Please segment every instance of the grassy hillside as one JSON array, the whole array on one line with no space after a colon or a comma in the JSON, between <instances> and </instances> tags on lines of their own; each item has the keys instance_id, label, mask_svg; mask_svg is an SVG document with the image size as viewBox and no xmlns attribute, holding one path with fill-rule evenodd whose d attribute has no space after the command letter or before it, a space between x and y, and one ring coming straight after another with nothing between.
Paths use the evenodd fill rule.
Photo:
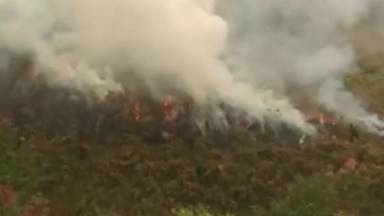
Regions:
<instances>
[{"instance_id":1,"label":"grassy hillside","mask_svg":"<svg viewBox=\"0 0 384 216\"><path fill-rule=\"evenodd\" d=\"M5 216L18 215L42 216L46 215L61 216L132 216L172 215L185 216L231 215L284 216L380 216L384 214L384 150L383 139L369 134L363 134L358 141L351 142L344 136L327 140L313 140L314 145L300 146L295 144L285 147L262 143L252 144L243 131L239 131L233 143L220 149L209 144L213 141L200 137L196 142L196 146L192 149L177 139L165 145L148 145L140 142L140 137L131 135L123 138L125 145L80 147L79 143L69 143L62 139L46 140L36 137L30 140L18 150L14 150L14 132L5 120L0 124L0 214ZM384 58L379 60L362 59L360 63L362 71L348 78L348 83L354 91L370 104L370 108L380 113L384 113L384 70L380 63Z\"/></svg>"}]
</instances>

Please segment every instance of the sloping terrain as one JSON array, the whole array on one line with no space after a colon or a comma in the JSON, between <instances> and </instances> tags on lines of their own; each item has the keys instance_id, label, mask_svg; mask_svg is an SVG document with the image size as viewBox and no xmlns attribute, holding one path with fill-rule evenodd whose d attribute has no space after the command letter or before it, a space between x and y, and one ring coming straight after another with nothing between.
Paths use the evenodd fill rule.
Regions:
<instances>
[{"instance_id":1,"label":"sloping terrain","mask_svg":"<svg viewBox=\"0 0 384 216\"><path fill-rule=\"evenodd\" d=\"M195 138L193 148L183 139L170 139L164 144L149 144L143 141L142 134L132 134L122 137L115 137L108 141L108 145L91 145L83 146L80 140L70 142L62 137L55 137L49 140L38 136L31 137L20 148L15 149L15 131L5 119L1 124L0 163L0 191L1 215L59 216L114 215L128 216L135 215L178 215L182 216L219 214L274 216L323 216L342 215L381 216L384 211L384 151L383 138L360 131L357 138L346 126L338 125L337 135L328 134L309 141L302 145L295 141L286 145L279 145L252 139L247 130L240 129L235 132L230 141L224 139L214 140L201 136ZM373 111L384 114L384 58L376 52L373 58L364 56L359 63L361 71L348 77L348 84L356 93L367 102ZM282 140L287 138L282 135L278 138Z\"/></svg>"}]
</instances>

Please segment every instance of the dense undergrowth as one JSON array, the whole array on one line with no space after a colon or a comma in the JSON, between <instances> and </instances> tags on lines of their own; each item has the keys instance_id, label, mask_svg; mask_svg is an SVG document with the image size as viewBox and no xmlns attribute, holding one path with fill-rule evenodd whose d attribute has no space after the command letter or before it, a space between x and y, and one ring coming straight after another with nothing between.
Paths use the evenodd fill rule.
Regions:
<instances>
[{"instance_id":1,"label":"dense undergrowth","mask_svg":"<svg viewBox=\"0 0 384 216\"><path fill-rule=\"evenodd\" d=\"M125 138L126 145L112 146L90 146L83 148L77 143L67 143L62 140L44 140L37 137L29 141L18 150L14 150L14 133L7 122L2 122L0 138L0 191L1 215L42 216L46 215L61 216L144 216L161 215L192 216L236 215L243 216L342 216L379 216L384 214L384 146L381 138L365 134L357 141L351 142L343 136L335 139L313 141L315 145L299 146L294 143L290 146L281 147L263 143L250 142L240 133L232 144L220 147L211 145L211 141L200 137L193 149L177 140L163 145L147 145L140 142L140 137L130 136ZM349 81L354 90L373 105L373 109L379 112L384 109L384 101L380 101L380 96L384 93L383 74L379 72L358 74Z\"/></svg>"},{"instance_id":2,"label":"dense undergrowth","mask_svg":"<svg viewBox=\"0 0 384 216\"><path fill-rule=\"evenodd\" d=\"M282 147L259 145L248 145L242 141L225 148L210 147L209 141L202 139L198 141L199 145L193 150L178 142L160 146L150 146L135 142L135 136L124 146L110 148L106 147L92 147L85 150L75 145L70 145L56 141L32 143L14 152L5 138L2 143L0 172L2 184L12 186L18 197L11 210L24 211L29 208L35 208L36 215L43 215L42 210L47 215L177 215L209 215L208 212L219 214L274 216L297 215L326 216L344 212L348 215L380 216L384 210L384 150L380 141L366 135L359 142L351 143L340 140L324 145L301 147L294 146ZM6 136L12 133L8 130Z\"/></svg>"}]
</instances>

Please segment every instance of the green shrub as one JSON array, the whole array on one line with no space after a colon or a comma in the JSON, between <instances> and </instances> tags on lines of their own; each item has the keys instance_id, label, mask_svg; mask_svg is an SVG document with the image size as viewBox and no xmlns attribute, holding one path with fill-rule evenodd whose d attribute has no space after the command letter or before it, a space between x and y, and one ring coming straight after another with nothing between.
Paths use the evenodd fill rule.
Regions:
<instances>
[{"instance_id":1,"label":"green shrub","mask_svg":"<svg viewBox=\"0 0 384 216\"><path fill-rule=\"evenodd\" d=\"M230 213L224 214L214 214L210 212L210 211L203 207L191 208L187 208L179 207L181 208L176 208L172 210L173 215L176 216L235 216L232 214L228 214Z\"/></svg>"},{"instance_id":2,"label":"green shrub","mask_svg":"<svg viewBox=\"0 0 384 216\"><path fill-rule=\"evenodd\" d=\"M283 201L276 202L273 204L271 210L262 216L331 216L336 210L336 205L339 195L337 191L329 182L326 178L321 177L301 180L297 181L291 194L293 194Z\"/></svg>"}]
</instances>

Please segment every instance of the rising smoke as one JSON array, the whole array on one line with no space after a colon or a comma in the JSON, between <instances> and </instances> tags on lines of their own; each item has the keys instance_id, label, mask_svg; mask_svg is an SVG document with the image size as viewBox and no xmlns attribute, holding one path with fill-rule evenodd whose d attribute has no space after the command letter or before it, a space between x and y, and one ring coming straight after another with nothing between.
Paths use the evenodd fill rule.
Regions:
<instances>
[{"instance_id":1,"label":"rising smoke","mask_svg":"<svg viewBox=\"0 0 384 216\"><path fill-rule=\"evenodd\" d=\"M290 101L291 95L285 94L286 85L296 85L301 91L312 95L313 100L327 109L344 115L348 121L365 123L371 131L383 124L378 118L367 113L360 102L344 88L343 79L354 64L354 50L344 33L369 13L369 0L218 0L98 0L87 1L73 0L0 0L0 43L4 49L14 52L26 52L34 55L37 63L35 71L45 75L52 84L74 89L87 94L94 94L101 100L111 91L122 91L124 86L144 86L155 98L164 95L171 89L189 96L202 107L218 103L222 103L248 115L250 119L269 122L283 122L300 129L307 133L315 133L314 127L307 123L303 115Z\"/></svg>"},{"instance_id":2,"label":"rising smoke","mask_svg":"<svg viewBox=\"0 0 384 216\"><path fill-rule=\"evenodd\" d=\"M383 9L384 4L373 0L292 0L288 1L278 0L240 0L236 1L222 0L217 9L218 13L226 19L229 24L230 33L229 42L231 63L233 67L242 68L246 65L248 70L237 70L239 77L245 77L253 83L260 83L278 91L284 92L288 86L294 86L303 93L309 94L313 101L330 111L342 115L345 120L365 127L374 132L379 132L377 128L383 128L384 124L377 116L368 113L364 108L364 104L345 88L343 80L348 73L354 71L355 63L355 57L354 48L348 37L352 29L369 24L374 27L378 28L382 27L384 11L377 8Z\"/></svg>"}]
</instances>

